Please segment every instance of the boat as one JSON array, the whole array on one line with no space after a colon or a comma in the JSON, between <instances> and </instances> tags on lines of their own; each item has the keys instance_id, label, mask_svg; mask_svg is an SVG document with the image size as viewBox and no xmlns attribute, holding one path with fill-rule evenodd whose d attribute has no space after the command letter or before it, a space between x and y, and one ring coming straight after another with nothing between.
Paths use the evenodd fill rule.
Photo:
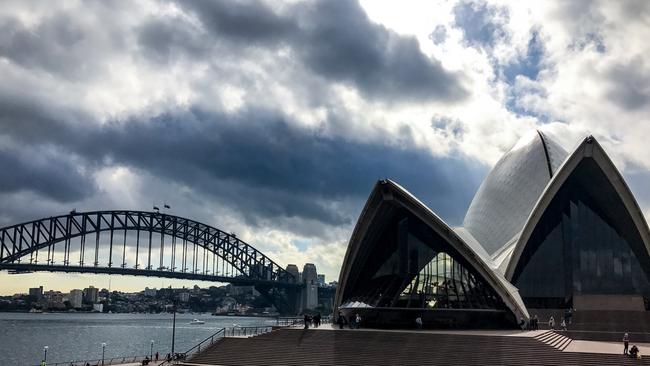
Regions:
<instances>
[{"instance_id":1,"label":"boat","mask_svg":"<svg viewBox=\"0 0 650 366\"><path fill-rule=\"evenodd\" d=\"M190 323L190 324L195 325L201 324L205 324L205 322L198 319L193 319Z\"/></svg>"}]
</instances>

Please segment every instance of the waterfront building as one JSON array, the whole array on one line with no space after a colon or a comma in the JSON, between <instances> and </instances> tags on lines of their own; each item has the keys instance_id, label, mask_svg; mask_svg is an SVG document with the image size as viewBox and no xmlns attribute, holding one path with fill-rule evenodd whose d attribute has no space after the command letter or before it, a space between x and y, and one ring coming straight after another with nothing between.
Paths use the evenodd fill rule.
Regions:
<instances>
[{"instance_id":1,"label":"waterfront building","mask_svg":"<svg viewBox=\"0 0 650 366\"><path fill-rule=\"evenodd\" d=\"M71 290L68 296L68 300L73 308L77 309L82 307L83 299L83 291L79 289L75 289Z\"/></svg>"},{"instance_id":2,"label":"waterfront building","mask_svg":"<svg viewBox=\"0 0 650 366\"><path fill-rule=\"evenodd\" d=\"M623 178L596 139L590 135L569 153L542 131L533 131L525 136L499 160L480 186L469 207L461 227L451 227L428 207L396 182L381 179L374 187L351 236L340 275L335 304L348 316L359 312L367 324L382 326L403 326L421 315L426 325L445 327L511 327L529 319L529 309L645 310L650 296L650 233L645 218Z\"/></svg>"},{"instance_id":3,"label":"waterfront building","mask_svg":"<svg viewBox=\"0 0 650 366\"><path fill-rule=\"evenodd\" d=\"M145 287L144 294L144 296L149 297L156 297L158 292L156 288L151 289L147 287Z\"/></svg>"},{"instance_id":4,"label":"waterfront building","mask_svg":"<svg viewBox=\"0 0 650 366\"><path fill-rule=\"evenodd\" d=\"M88 286L90 287L84 289L83 292L83 300L85 303L92 304L96 303L98 300L99 289L96 288L92 286Z\"/></svg>"},{"instance_id":5,"label":"waterfront building","mask_svg":"<svg viewBox=\"0 0 650 366\"><path fill-rule=\"evenodd\" d=\"M178 298L180 302L186 303L189 302L190 296L189 292L182 292L178 294Z\"/></svg>"},{"instance_id":6,"label":"waterfront building","mask_svg":"<svg viewBox=\"0 0 650 366\"><path fill-rule=\"evenodd\" d=\"M33 300L38 301L43 297L43 286L40 286L36 288L29 288L29 295Z\"/></svg>"}]
</instances>

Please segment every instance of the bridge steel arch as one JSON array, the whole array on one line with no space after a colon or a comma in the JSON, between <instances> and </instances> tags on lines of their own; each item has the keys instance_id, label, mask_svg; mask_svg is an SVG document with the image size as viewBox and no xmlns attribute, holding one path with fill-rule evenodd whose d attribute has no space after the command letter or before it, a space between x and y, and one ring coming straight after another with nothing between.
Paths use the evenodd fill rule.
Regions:
<instances>
[{"instance_id":1,"label":"bridge steel arch","mask_svg":"<svg viewBox=\"0 0 650 366\"><path fill-rule=\"evenodd\" d=\"M164 213L118 210L114 211L72 212L66 215L45 218L0 228L0 270L8 270L12 273L19 273L36 271L100 273L203 280L255 286L264 296L272 297L278 308L283 307L285 312L291 312L293 300L286 300L286 292L296 292L299 284L294 276L261 252L235 236L214 227L192 220ZM135 233L135 264L131 267L127 262L127 247L131 248L133 244L127 233ZM99 252L106 249L100 237L108 234L108 261L103 264ZM87 251L94 253L94 260L90 264L86 262ZM78 238L79 244L74 249L80 252L74 254L72 241ZM113 263L115 255L121 254L122 263ZM160 242L153 244L153 234L159 236ZM188 267L191 244L192 268ZM202 256L197 255L197 247L203 250ZM142 233L148 236L141 244ZM115 243L115 238L121 239L121 243ZM279 302L280 294L285 298ZM152 249L159 253L152 255ZM55 259L56 252L60 263ZM202 266L197 266L200 259Z\"/></svg>"}]
</instances>

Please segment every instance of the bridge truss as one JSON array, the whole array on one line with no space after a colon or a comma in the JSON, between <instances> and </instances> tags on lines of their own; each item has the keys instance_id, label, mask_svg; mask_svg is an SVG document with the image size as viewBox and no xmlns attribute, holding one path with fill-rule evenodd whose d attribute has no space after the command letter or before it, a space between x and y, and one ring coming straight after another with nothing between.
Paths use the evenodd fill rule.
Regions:
<instances>
[{"instance_id":1,"label":"bridge truss","mask_svg":"<svg viewBox=\"0 0 650 366\"><path fill-rule=\"evenodd\" d=\"M40 219L7 227L0 228L0 270L9 270L12 274L37 271L98 273L191 279L247 285L254 285L264 294L274 297L277 306L279 293L287 289L298 287L297 279L267 256L234 235L205 224L181 217L155 212L129 211L112 211L74 212L64 215Z\"/></svg>"}]
</instances>

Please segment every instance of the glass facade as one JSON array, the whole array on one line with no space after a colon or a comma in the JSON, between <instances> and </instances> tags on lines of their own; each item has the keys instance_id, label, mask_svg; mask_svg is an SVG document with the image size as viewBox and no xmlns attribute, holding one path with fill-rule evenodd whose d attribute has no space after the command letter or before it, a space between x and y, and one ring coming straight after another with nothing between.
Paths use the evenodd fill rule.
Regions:
<instances>
[{"instance_id":1,"label":"glass facade","mask_svg":"<svg viewBox=\"0 0 650 366\"><path fill-rule=\"evenodd\" d=\"M417 218L405 212L398 212L375 239L379 243L369 246L376 249L367 256L362 270L356 272L365 277L359 279L344 302L355 301L369 306L385 308L442 309L497 309L502 310L506 307L493 290L460 254L455 252L445 240Z\"/></svg>"},{"instance_id":2,"label":"glass facade","mask_svg":"<svg viewBox=\"0 0 650 366\"><path fill-rule=\"evenodd\" d=\"M545 212L530 238L514 273L513 280L528 307L560 307L571 306L574 295L650 295L650 287L646 270L650 262L642 240L630 216L617 193L595 162L587 158L580 164L562 187Z\"/></svg>"}]
</instances>

